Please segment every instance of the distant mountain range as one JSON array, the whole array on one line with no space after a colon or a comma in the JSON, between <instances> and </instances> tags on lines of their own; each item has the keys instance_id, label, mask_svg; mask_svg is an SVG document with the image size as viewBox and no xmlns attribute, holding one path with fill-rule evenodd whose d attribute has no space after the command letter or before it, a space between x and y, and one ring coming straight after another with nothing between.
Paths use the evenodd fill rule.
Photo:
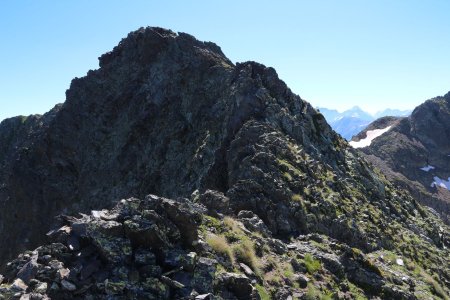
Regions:
<instances>
[{"instance_id":1,"label":"distant mountain range","mask_svg":"<svg viewBox=\"0 0 450 300\"><path fill-rule=\"evenodd\" d=\"M373 115L363 110L359 106L355 106L351 108L342 112L336 111L338 110L319 107L318 109L323 115L332 128L347 140L351 140L352 137L360 132L366 128L370 123L379 118L387 116L407 116L411 114L412 110L385 109L374 114Z\"/></svg>"}]
</instances>

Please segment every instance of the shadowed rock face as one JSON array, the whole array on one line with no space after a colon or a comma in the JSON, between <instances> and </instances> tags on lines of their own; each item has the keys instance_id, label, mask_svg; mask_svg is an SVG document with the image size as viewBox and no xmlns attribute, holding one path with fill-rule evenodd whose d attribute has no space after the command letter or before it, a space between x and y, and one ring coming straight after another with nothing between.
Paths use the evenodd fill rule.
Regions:
<instances>
[{"instance_id":1,"label":"shadowed rock face","mask_svg":"<svg viewBox=\"0 0 450 300\"><path fill-rule=\"evenodd\" d=\"M0 294L9 295L22 286L22 293L34 293L43 281L56 289L49 291L49 296L67 298L90 295L99 299L114 295L126 295L170 299L181 295L195 299L194 291L206 294L210 292L226 299L258 299L256 281L276 299L306 295L309 279L323 292L332 288L351 298L361 294L395 298L415 295L407 289L413 284L426 287L432 283L416 282L417 272L398 269L395 277L406 275L416 278L411 285L399 287L379 269L391 270L390 262L382 261L376 266L371 262L386 254L398 253L443 282L450 280L448 268L442 268L448 255L448 227L421 206L405 192L394 188L329 127L322 115L287 88L273 69L254 62L233 65L215 44L198 41L189 35L158 28L145 28L131 33L112 51L100 57L100 68L72 81L64 103L43 116L10 119L0 123L0 204L0 237L8 242L8 247L0 247L0 258L4 261L26 248L31 249L39 245L59 213L59 227L49 235L51 244L43 246L45 251L25 253L6 267L8 284L0 287ZM211 235L224 238L237 257L233 258L210 241ZM173 250L182 253L187 260L194 255L200 259L191 263L186 271L179 269L184 264L167 253ZM120 201L114 209L74 218L65 215L112 207L122 198L137 197ZM91 249L85 260L79 258L84 249ZM68 268L73 277L60 277ZM254 251L256 256L251 259L245 255ZM223 218L225 213L240 220ZM232 273L241 268L246 275ZM45 276L43 269L54 272ZM314 258L303 258L312 253Z\"/></svg>"},{"instance_id":2,"label":"shadowed rock face","mask_svg":"<svg viewBox=\"0 0 450 300\"><path fill-rule=\"evenodd\" d=\"M443 219L448 223L450 219L450 191L444 187L431 186L436 177L447 181L450 175L450 92L442 97L437 97L427 101L415 109L410 117L397 120L380 119L371 124L368 128L382 128L389 123L393 126L389 131L373 141L370 146L361 149L368 159L378 167L392 180L409 190L418 199L423 203L433 208L442 215Z\"/></svg>"}]
</instances>

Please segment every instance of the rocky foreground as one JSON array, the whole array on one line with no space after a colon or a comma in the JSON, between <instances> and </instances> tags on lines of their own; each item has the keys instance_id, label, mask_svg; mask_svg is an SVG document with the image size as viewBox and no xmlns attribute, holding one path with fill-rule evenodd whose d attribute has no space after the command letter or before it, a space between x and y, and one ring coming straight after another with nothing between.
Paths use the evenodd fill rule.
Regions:
<instances>
[{"instance_id":1,"label":"rocky foreground","mask_svg":"<svg viewBox=\"0 0 450 300\"><path fill-rule=\"evenodd\" d=\"M271 68L252 62L233 65L215 44L201 42L189 35L158 28L145 28L131 33L111 52L100 57L100 68L72 82L66 101L45 115L13 118L0 123L0 238L9 245L0 247L0 256L4 262L1 274L0 298L35 299L408 299L447 299L450 291L449 229L434 212L421 205L407 192L392 185L329 127L322 115L290 90Z\"/></svg>"},{"instance_id":2,"label":"rocky foreground","mask_svg":"<svg viewBox=\"0 0 450 300\"><path fill-rule=\"evenodd\" d=\"M288 241L273 238L271 232L260 218L251 211L240 211L236 218L224 216L216 211L229 208L229 199L222 194L208 190L204 194L196 196L193 202L187 199L171 200L150 195L141 200L134 198L121 200L112 210L92 211L91 215L82 215L78 218L66 216L59 216L61 227L48 233L51 243L21 254L18 258L7 264L5 280L10 283L1 285L0 294L3 298L38 299L222 299L303 299L348 299L361 298L368 294L390 299L408 299L433 297L428 286L433 286L438 296L445 297L445 292L436 279L430 276L410 259L386 250L381 250L366 254L357 249L320 234L300 235Z\"/></svg>"}]
</instances>

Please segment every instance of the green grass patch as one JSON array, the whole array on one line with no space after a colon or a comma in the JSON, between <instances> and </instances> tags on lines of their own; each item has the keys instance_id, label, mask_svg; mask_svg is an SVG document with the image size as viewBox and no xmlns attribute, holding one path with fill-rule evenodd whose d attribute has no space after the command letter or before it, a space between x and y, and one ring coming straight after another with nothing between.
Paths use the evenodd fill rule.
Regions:
<instances>
[{"instance_id":1,"label":"green grass patch","mask_svg":"<svg viewBox=\"0 0 450 300\"><path fill-rule=\"evenodd\" d=\"M226 256L226 258L227 256L233 265L235 261L234 254L231 247L224 236L220 235L211 234L206 237L206 241L211 247L215 252Z\"/></svg>"},{"instance_id":2,"label":"green grass patch","mask_svg":"<svg viewBox=\"0 0 450 300\"><path fill-rule=\"evenodd\" d=\"M302 174L302 172L291 164L286 160L282 159L277 159L278 164L286 168L295 175L297 176L301 176Z\"/></svg>"},{"instance_id":3,"label":"green grass patch","mask_svg":"<svg viewBox=\"0 0 450 300\"><path fill-rule=\"evenodd\" d=\"M218 231L221 232L223 228L221 221L215 218L210 216L204 215L202 221L202 223L200 227L201 231L206 232L208 228L213 228Z\"/></svg>"},{"instance_id":4,"label":"green grass patch","mask_svg":"<svg viewBox=\"0 0 450 300\"><path fill-rule=\"evenodd\" d=\"M291 200L297 202L303 202L303 199L301 195L297 194L293 194L291 197Z\"/></svg>"},{"instance_id":5,"label":"green grass patch","mask_svg":"<svg viewBox=\"0 0 450 300\"><path fill-rule=\"evenodd\" d=\"M243 263L247 265L258 275L261 273L258 262L258 259L255 252L254 244L251 240L245 239L240 242L234 245L233 248L233 252L234 256L238 261Z\"/></svg>"},{"instance_id":6,"label":"green grass patch","mask_svg":"<svg viewBox=\"0 0 450 300\"><path fill-rule=\"evenodd\" d=\"M283 174L283 178L284 178L288 181L292 181L293 179L292 175L288 172L284 172Z\"/></svg>"},{"instance_id":7,"label":"green grass patch","mask_svg":"<svg viewBox=\"0 0 450 300\"><path fill-rule=\"evenodd\" d=\"M226 227L227 226L232 232L237 233L242 233L242 229L240 227L239 222L231 217L227 216L225 217L224 217L223 221Z\"/></svg>"},{"instance_id":8,"label":"green grass patch","mask_svg":"<svg viewBox=\"0 0 450 300\"><path fill-rule=\"evenodd\" d=\"M425 282L430 285L432 289L431 290L434 294L440 297L445 300L449 300L450 299L447 294L439 283L437 279L429 275L429 274L422 270L421 274Z\"/></svg>"},{"instance_id":9,"label":"green grass patch","mask_svg":"<svg viewBox=\"0 0 450 300\"><path fill-rule=\"evenodd\" d=\"M287 265L283 265L283 274L285 278L292 279L294 275L294 272L292 267L291 264L285 264Z\"/></svg>"},{"instance_id":10,"label":"green grass patch","mask_svg":"<svg viewBox=\"0 0 450 300\"><path fill-rule=\"evenodd\" d=\"M309 283L308 284L306 293L304 297L305 300L318 300L320 296L320 292L319 291L313 284Z\"/></svg>"},{"instance_id":11,"label":"green grass patch","mask_svg":"<svg viewBox=\"0 0 450 300\"><path fill-rule=\"evenodd\" d=\"M271 297L264 287L265 286L263 286L259 284L258 285L257 283L256 288L261 299L262 300L269 300L273 299Z\"/></svg>"},{"instance_id":12,"label":"green grass patch","mask_svg":"<svg viewBox=\"0 0 450 300\"><path fill-rule=\"evenodd\" d=\"M321 269L321 264L319 260L315 259L314 259L312 255L308 253L308 254L305 255L304 260L305 266L307 270L308 273L312 275L313 274L317 272L317 271Z\"/></svg>"}]
</instances>

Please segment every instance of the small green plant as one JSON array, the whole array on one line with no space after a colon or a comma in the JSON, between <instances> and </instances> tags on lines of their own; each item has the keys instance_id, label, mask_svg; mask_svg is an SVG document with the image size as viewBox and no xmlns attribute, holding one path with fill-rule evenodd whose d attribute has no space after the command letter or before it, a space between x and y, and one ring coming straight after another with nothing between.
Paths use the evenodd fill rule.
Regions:
<instances>
[{"instance_id":1,"label":"small green plant","mask_svg":"<svg viewBox=\"0 0 450 300\"><path fill-rule=\"evenodd\" d=\"M230 260L233 264L235 260L234 255L234 254L229 244L226 239L223 235L219 235L211 234L207 236L206 241L216 253L222 254L227 256Z\"/></svg>"},{"instance_id":2,"label":"small green plant","mask_svg":"<svg viewBox=\"0 0 450 300\"><path fill-rule=\"evenodd\" d=\"M321 265L320 261L313 258L311 254L309 254L309 253L305 255L304 260L305 265L307 270L309 274L313 274L316 272L320 269L321 269Z\"/></svg>"},{"instance_id":3,"label":"small green plant","mask_svg":"<svg viewBox=\"0 0 450 300\"><path fill-rule=\"evenodd\" d=\"M226 226L232 231L235 233L241 233L242 231L239 225L239 222L231 217L227 216L225 217L224 217L223 221L225 225Z\"/></svg>"},{"instance_id":4,"label":"small green plant","mask_svg":"<svg viewBox=\"0 0 450 300\"><path fill-rule=\"evenodd\" d=\"M362 257L362 255L363 255L361 250L357 248L352 248L352 252L355 259L356 258Z\"/></svg>"},{"instance_id":5,"label":"small green plant","mask_svg":"<svg viewBox=\"0 0 450 300\"><path fill-rule=\"evenodd\" d=\"M436 281L432 281L431 284L434 290L434 294L435 294L440 297L446 300L450 299L449 298L444 290L440 284Z\"/></svg>"},{"instance_id":6,"label":"small green plant","mask_svg":"<svg viewBox=\"0 0 450 300\"><path fill-rule=\"evenodd\" d=\"M289 264L285 265L283 265L283 273L284 277L289 279L293 278L294 274L294 272L292 266Z\"/></svg>"},{"instance_id":7,"label":"small green plant","mask_svg":"<svg viewBox=\"0 0 450 300\"><path fill-rule=\"evenodd\" d=\"M385 252L384 255L384 260L388 263L392 264L395 263L396 257L397 257L396 254L395 254L391 252Z\"/></svg>"},{"instance_id":8,"label":"small green plant","mask_svg":"<svg viewBox=\"0 0 450 300\"><path fill-rule=\"evenodd\" d=\"M223 265L219 264L217 264L215 275L216 274L215 278L216 277L220 274L222 274L226 272L227 272L227 271Z\"/></svg>"},{"instance_id":9,"label":"small green plant","mask_svg":"<svg viewBox=\"0 0 450 300\"><path fill-rule=\"evenodd\" d=\"M297 176L301 176L302 174L302 172L291 164L286 160L282 159L277 159L278 164L293 173Z\"/></svg>"},{"instance_id":10,"label":"small green plant","mask_svg":"<svg viewBox=\"0 0 450 300\"><path fill-rule=\"evenodd\" d=\"M235 245L234 244L233 251L234 255L237 260L249 266L256 274L260 273L257 256L256 256L253 242L247 239L245 239L239 243Z\"/></svg>"},{"instance_id":11,"label":"small green plant","mask_svg":"<svg viewBox=\"0 0 450 300\"><path fill-rule=\"evenodd\" d=\"M310 196L311 194L311 189L307 187L306 186L303 190L303 192L306 196Z\"/></svg>"},{"instance_id":12,"label":"small green plant","mask_svg":"<svg viewBox=\"0 0 450 300\"><path fill-rule=\"evenodd\" d=\"M319 296L319 292L316 287L312 284L308 283L307 290L306 294L305 295L304 299L309 300L318 300Z\"/></svg>"},{"instance_id":13,"label":"small green plant","mask_svg":"<svg viewBox=\"0 0 450 300\"><path fill-rule=\"evenodd\" d=\"M332 300L333 294L330 292L323 294L320 295L319 299L322 300Z\"/></svg>"},{"instance_id":14,"label":"small green plant","mask_svg":"<svg viewBox=\"0 0 450 300\"><path fill-rule=\"evenodd\" d=\"M333 299L333 295L332 292L327 291L325 292L320 291L320 290L313 285L314 284L309 283L307 287L307 291L305 295L305 299L310 300L331 300Z\"/></svg>"},{"instance_id":15,"label":"small green plant","mask_svg":"<svg viewBox=\"0 0 450 300\"><path fill-rule=\"evenodd\" d=\"M257 283L256 288L261 299L262 300L271 300L271 297L263 286L259 284L258 285Z\"/></svg>"},{"instance_id":16,"label":"small green plant","mask_svg":"<svg viewBox=\"0 0 450 300\"><path fill-rule=\"evenodd\" d=\"M440 297L445 300L446 300L450 299L442 287L435 278L431 276L427 273L424 271L422 271L422 277L424 278L425 282L431 285L432 287L432 292L436 295Z\"/></svg>"},{"instance_id":17,"label":"small green plant","mask_svg":"<svg viewBox=\"0 0 450 300\"><path fill-rule=\"evenodd\" d=\"M303 200L302 196L298 194L295 194L291 196L291 200L297 202L302 202Z\"/></svg>"},{"instance_id":18,"label":"small green plant","mask_svg":"<svg viewBox=\"0 0 450 300\"><path fill-rule=\"evenodd\" d=\"M283 176L287 181L291 181L293 180L292 175L287 172L285 172L284 171Z\"/></svg>"},{"instance_id":19,"label":"small green plant","mask_svg":"<svg viewBox=\"0 0 450 300\"><path fill-rule=\"evenodd\" d=\"M209 228L214 228L214 230L219 231L221 230L223 226L219 220L213 217L204 215L202 223L200 227L201 231L206 232L207 232Z\"/></svg>"},{"instance_id":20,"label":"small green plant","mask_svg":"<svg viewBox=\"0 0 450 300\"><path fill-rule=\"evenodd\" d=\"M226 237L229 243L231 243L240 242L243 238L247 238L246 237L238 221L231 217L227 216L228 217L224 217L223 221L225 233L225 237Z\"/></svg>"}]
</instances>

